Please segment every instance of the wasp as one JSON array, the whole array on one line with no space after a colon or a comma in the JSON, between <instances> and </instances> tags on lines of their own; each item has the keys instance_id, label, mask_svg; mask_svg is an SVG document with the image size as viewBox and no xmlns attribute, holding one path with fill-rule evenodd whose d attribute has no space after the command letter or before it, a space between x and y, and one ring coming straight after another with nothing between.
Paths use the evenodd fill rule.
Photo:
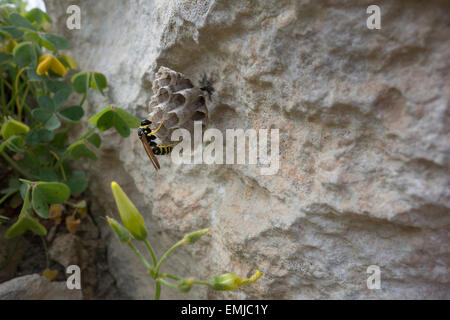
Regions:
<instances>
[{"instance_id":1,"label":"wasp","mask_svg":"<svg viewBox=\"0 0 450 320\"><path fill-rule=\"evenodd\" d=\"M170 153L173 149L176 143L170 145L162 146L164 145L159 145L155 142L156 138L156 134L162 126L163 121L160 122L159 126L155 129L151 129L151 125L153 124L152 120L146 119L142 120L139 128L138 129L138 136L141 141L148 156L157 171L160 169L160 165L155 155L165 155Z\"/></svg>"},{"instance_id":2,"label":"wasp","mask_svg":"<svg viewBox=\"0 0 450 320\"><path fill-rule=\"evenodd\" d=\"M201 90L207 93L209 100L211 100L211 96L214 92L215 90L213 86L212 80L209 80L205 72L200 82L200 90Z\"/></svg>"}]
</instances>

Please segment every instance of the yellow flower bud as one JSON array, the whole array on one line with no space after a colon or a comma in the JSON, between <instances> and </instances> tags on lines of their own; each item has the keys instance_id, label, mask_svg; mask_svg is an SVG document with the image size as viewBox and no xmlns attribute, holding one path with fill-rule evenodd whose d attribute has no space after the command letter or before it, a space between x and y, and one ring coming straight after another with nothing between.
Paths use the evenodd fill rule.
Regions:
<instances>
[{"instance_id":1,"label":"yellow flower bud","mask_svg":"<svg viewBox=\"0 0 450 320\"><path fill-rule=\"evenodd\" d=\"M111 185L116 204L118 208L122 221L124 225L133 236L136 240L145 240L147 236L147 231L144 222L143 218L134 205L125 193L117 183L113 181Z\"/></svg>"},{"instance_id":2,"label":"yellow flower bud","mask_svg":"<svg viewBox=\"0 0 450 320\"><path fill-rule=\"evenodd\" d=\"M6 140L12 136L21 134L25 134L29 132L30 128L25 124L19 121L15 120L11 118L8 118L3 124L0 130L2 136L4 140Z\"/></svg>"},{"instance_id":3,"label":"yellow flower bud","mask_svg":"<svg viewBox=\"0 0 450 320\"><path fill-rule=\"evenodd\" d=\"M49 54L45 54L40 57L39 58L39 63L36 72L39 75L47 74L49 69L50 70L56 74L60 75L62 76L66 74L66 70L62 63L55 57L53 55Z\"/></svg>"},{"instance_id":4,"label":"yellow flower bud","mask_svg":"<svg viewBox=\"0 0 450 320\"><path fill-rule=\"evenodd\" d=\"M251 278L244 278L236 276L234 273L228 273L214 277L210 282L211 289L224 291L225 290L235 290L244 285L246 285L256 281L262 276L262 271L256 270Z\"/></svg>"},{"instance_id":5,"label":"yellow flower bud","mask_svg":"<svg viewBox=\"0 0 450 320\"><path fill-rule=\"evenodd\" d=\"M207 233L211 230L210 228L206 228L206 229L199 230L188 234L184 236L185 243L193 243L199 239L202 236Z\"/></svg>"},{"instance_id":6,"label":"yellow flower bud","mask_svg":"<svg viewBox=\"0 0 450 320\"><path fill-rule=\"evenodd\" d=\"M131 239L131 235L129 231L118 222L114 219L109 217L106 217L108 222L110 226L116 234L121 242L127 243Z\"/></svg>"},{"instance_id":7,"label":"yellow flower bud","mask_svg":"<svg viewBox=\"0 0 450 320\"><path fill-rule=\"evenodd\" d=\"M195 279L191 277L191 278L180 280L177 286L178 290L181 292L185 293L189 291L190 291L191 288L195 280Z\"/></svg>"}]
</instances>

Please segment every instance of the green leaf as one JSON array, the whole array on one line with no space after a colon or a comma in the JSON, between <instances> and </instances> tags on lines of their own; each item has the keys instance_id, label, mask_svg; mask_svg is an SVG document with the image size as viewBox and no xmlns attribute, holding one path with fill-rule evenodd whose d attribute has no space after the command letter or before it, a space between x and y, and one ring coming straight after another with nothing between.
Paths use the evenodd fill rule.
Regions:
<instances>
[{"instance_id":1,"label":"green leaf","mask_svg":"<svg viewBox=\"0 0 450 320\"><path fill-rule=\"evenodd\" d=\"M54 114L52 114L50 118L45 122L45 128L52 131L55 130L61 126L61 123L57 116Z\"/></svg>"},{"instance_id":2,"label":"green leaf","mask_svg":"<svg viewBox=\"0 0 450 320\"><path fill-rule=\"evenodd\" d=\"M72 158L76 160L82 157L86 157L92 159L92 160L96 160L97 158L94 152L89 149L85 144L84 141L77 142L79 143L74 144L68 148L69 151Z\"/></svg>"},{"instance_id":3,"label":"green leaf","mask_svg":"<svg viewBox=\"0 0 450 320\"><path fill-rule=\"evenodd\" d=\"M101 131L104 131L110 128L114 125L115 112L111 110L102 115L98 120L96 126L97 124L97 128Z\"/></svg>"},{"instance_id":4,"label":"green leaf","mask_svg":"<svg viewBox=\"0 0 450 320\"><path fill-rule=\"evenodd\" d=\"M4 123L3 123L1 127L0 132L2 136L5 140L15 135L19 135L24 134L29 132L30 128L25 124L19 121L9 118L8 117Z\"/></svg>"},{"instance_id":5,"label":"green leaf","mask_svg":"<svg viewBox=\"0 0 450 320\"><path fill-rule=\"evenodd\" d=\"M62 50L67 49L69 46L69 41L66 39L60 36L52 34L46 33L42 33L41 36L41 38L49 42L54 45L57 49Z\"/></svg>"},{"instance_id":6,"label":"green leaf","mask_svg":"<svg viewBox=\"0 0 450 320\"><path fill-rule=\"evenodd\" d=\"M28 20L22 16L16 13L12 13L9 17L9 20L11 24L12 25L19 28L24 28L36 31L36 28L31 24L29 20Z\"/></svg>"},{"instance_id":7,"label":"green leaf","mask_svg":"<svg viewBox=\"0 0 450 320\"><path fill-rule=\"evenodd\" d=\"M27 31L26 33L25 31L24 39L27 41L31 41L36 43L39 44L41 40L37 32L33 31Z\"/></svg>"},{"instance_id":8,"label":"green leaf","mask_svg":"<svg viewBox=\"0 0 450 320\"><path fill-rule=\"evenodd\" d=\"M39 106L40 106L46 110L53 112L55 110L55 106L53 101L50 97L42 95L40 96L38 96L38 102Z\"/></svg>"},{"instance_id":9,"label":"green leaf","mask_svg":"<svg viewBox=\"0 0 450 320\"><path fill-rule=\"evenodd\" d=\"M117 106L116 112L125 122L129 128L138 128L140 125L141 120L138 118L132 115L126 111L118 107Z\"/></svg>"},{"instance_id":10,"label":"green leaf","mask_svg":"<svg viewBox=\"0 0 450 320\"><path fill-rule=\"evenodd\" d=\"M40 129L36 132L38 133L39 141L40 143L44 143L49 142L53 140L54 135L53 131L51 131L44 129Z\"/></svg>"},{"instance_id":11,"label":"green leaf","mask_svg":"<svg viewBox=\"0 0 450 320\"><path fill-rule=\"evenodd\" d=\"M130 129L126 122L116 113L118 112L114 112L114 116L113 120L114 126L120 135L124 137L128 137L130 134Z\"/></svg>"},{"instance_id":12,"label":"green leaf","mask_svg":"<svg viewBox=\"0 0 450 320\"><path fill-rule=\"evenodd\" d=\"M13 136L4 142L6 142L6 147L10 150L15 153L23 152L25 151L23 147L23 137L21 136Z\"/></svg>"},{"instance_id":13,"label":"green leaf","mask_svg":"<svg viewBox=\"0 0 450 320\"><path fill-rule=\"evenodd\" d=\"M54 80L46 80L46 84L48 89L52 92L55 93L59 91L60 90L64 89L72 91L72 86L66 82Z\"/></svg>"},{"instance_id":14,"label":"green leaf","mask_svg":"<svg viewBox=\"0 0 450 320\"><path fill-rule=\"evenodd\" d=\"M56 133L54 138L52 141L52 145L56 147L63 148L67 140L68 135L67 131L63 130L63 131Z\"/></svg>"},{"instance_id":15,"label":"green leaf","mask_svg":"<svg viewBox=\"0 0 450 320\"><path fill-rule=\"evenodd\" d=\"M87 72L79 72L72 77L71 80L72 83L76 92L83 94L87 92L89 88L89 73Z\"/></svg>"},{"instance_id":16,"label":"green leaf","mask_svg":"<svg viewBox=\"0 0 450 320\"><path fill-rule=\"evenodd\" d=\"M32 116L38 121L42 123L46 123L46 121L50 119L50 117L54 114L52 113L54 112L43 109L36 109L32 110Z\"/></svg>"},{"instance_id":17,"label":"green leaf","mask_svg":"<svg viewBox=\"0 0 450 320\"><path fill-rule=\"evenodd\" d=\"M93 134L86 139L97 148L99 148L101 144L101 140L100 136L96 133Z\"/></svg>"},{"instance_id":18,"label":"green leaf","mask_svg":"<svg viewBox=\"0 0 450 320\"><path fill-rule=\"evenodd\" d=\"M13 57L11 55L1 52L0 53L0 65L3 64L8 63L8 62L12 61Z\"/></svg>"},{"instance_id":19,"label":"green leaf","mask_svg":"<svg viewBox=\"0 0 450 320\"><path fill-rule=\"evenodd\" d=\"M37 8L34 8L29 11L25 13L25 18L26 18L31 22L35 22L39 25L41 25L44 21L48 21L48 19L50 19L41 9Z\"/></svg>"},{"instance_id":20,"label":"green leaf","mask_svg":"<svg viewBox=\"0 0 450 320\"><path fill-rule=\"evenodd\" d=\"M37 131L33 130L31 130L26 137L26 141L27 145L31 146L32 147L38 145L40 141L39 135Z\"/></svg>"},{"instance_id":21,"label":"green leaf","mask_svg":"<svg viewBox=\"0 0 450 320\"><path fill-rule=\"evenodd\" d=\"M57 181L58 180L58 176L54 169L48 168L41 168L38 175L40 180L42 181L49 182Z\"/></svg>"},{"instance_id":22,"label":"green leaf","mask_svg":"<svg viewBox=\"0 0 450 320\"><path fill-rule=\"evenodd\" d=\"M71 195L74 196L79 194L86 190L87 186L88 186L88 182L85 176L85 172L81 171L74 171L72 175L71 174L65 182L68 187L69 185L69 187L71 191Z\"/></svg>"},{"instance_id":23,"label":"green leaf","mask_svg":"<svg viewBox=\"0 0 450 320\"><path fill-rule=\"evenodd\" d=\"M105 76L102 73L94 72L91 75L91 87L96 90L98 90L100 91L102 95L104 95L103 90L104 89L107 87L107 80Z\"/></svg>"},{"instance_id":24,"label":"green leaf","mask_svg":"<svg viewBox=\"0 0 450 320\"><path fill-rule=\"evenodd\" d=\"M79 106L70 106L59 111L60 116L64 117L63 118L73 122L79 121L83 116L84 114L84 110Z\"/></svg>"},{"instance_id":25,"label":"green leaf","mask_svg":"<svg viewBox=\"0 0 450 320\"><path fill-rule=\"evenodd\" d=\"M10 26L6 26L4 27L0 27L0 32L5 33L15 39L17 39L23 36L24 32L20 30L15 27Z\"/></svg>"},{"instance_id":26,"label":"green leaf","mask_svg":"<svg viewBox=\"0 0 450 320\"><path fill-rule=\"evenodd\" d=\"M72 89L71 87L67 88L67 87L59 90L55 93L53 99L56 109L57 109L64 105L72 91Z\"/></svg>"},{"instance_id":27,"label":"green leaf","mask_svg":"<svg viewBox=\"0 0 450 320\"><path fill-rule=\"evenodd\" d=\"M91 117L88 121L89 124L97 125L98 120L106 113L112 110L112 107L110 106L108 106L104 108L95 115Z\"/></svg>"},{"instance_id":28,"label":"green leaf","mask_svg":"<svg viewBox=\"0 0 450 320\"><path fill-rule=\"evenodd\" d=\"M14 223L6 232L4 237L8 239L19 236L29 230L36 234L40 236L44 236L48 233L44 226L40 224L38 220L32 217L27 214L23 217L19 218L16 223Z\"/></svg>"},{"instance_id":29,"label":"green leaf","mask_svg":"<svg viewBox=\"0 0 450 320\"><path fill-rule=\"evenodd\" d=\"M35 66L37 62L37 58L36 53L31 43L32 42L24 42L19 44L13 49L14 62L18 65L22 67L27 66Z\"/></svg>"},{"instance_id":30,"label":"green leaf","mask_svg":"<svg viewBox=\"0 0 450 320\"><path fill-rule=\"evenodd\" d=\"M26 71L27 73L28 81L39 81L47 79L48 78L44 75L37 75L36 70L35 68L31 68Z\"/></svg>"},{"instance_id":31,"label":"green leaf","mask_svg":"<svg viewBox=\"0 0 450 320\"><path fill-rule=\"evenodd\" d=\"M49 218L49 204L58 204L62 203L68 199L70 195L70 191L69 187L62 183L52 182L36 182L33 188L32 195L32 204L33 208L38 215L44 218Z\"/></svg>"}]
</instances>

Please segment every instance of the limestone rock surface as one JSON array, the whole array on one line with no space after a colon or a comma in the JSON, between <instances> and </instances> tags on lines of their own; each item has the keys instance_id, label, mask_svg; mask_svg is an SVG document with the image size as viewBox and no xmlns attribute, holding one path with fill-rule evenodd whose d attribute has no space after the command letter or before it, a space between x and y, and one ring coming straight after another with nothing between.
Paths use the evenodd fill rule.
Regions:
<instances>
[{"instance_id":1,"label":"limestone rock surface","mask_svg":"<svg viewBox=\"0 0 450 320\"><path fill-rule=\"evenodd\" d=\"M27 276L18 277L0 284L0 300L78 300L83 299L81 290L69 290L65 282L51 282L45 277L38 274L25 275Z\"/></svg>"},{"instance_id":2,"label":"limestone rock surface","mask_svg":"<svg viewBox=\"0 0 450 320\"><path fill-rule=\"evenodd\" d=\"M193 245L179 248L163 268L165 272L205 279L227 271L245 276L257 267L264 273L260 280L238 292L215 292L203 287L194 289L187 295L163 289L162 298L299 299L413 299L450 299L450 209L449 166L450 144L450 3L446 1L377 1L381 11L381 30L368 30L366 9L373 1L277 0L243 1L215 0L95 1L47 0L47 10L56 23L55 31L69 38L72 46L68 53L76 59L82 69L100 71L108 77L109 87L105 98L95 92L89 95L86 118L108 104L119 105L142 119L148 114L155 74L161 65L182 73L197 84L205 72L215 79L212 101L206 101L209 117L207 126L225 133L225 129L280 129L280 169L275 175L262 176L257 165L177 165L160 156L161 170L156 174L135 134L125 140L117 134L105 132L98 162L89 162L91 209L94 214L118 216L109 186L112 180L117 181L130 196L144 216L150 232L150 241L159 255L188 232L211 226L212 233ZM153 283L136 257L112 235L104 222L101 233L107 244L109 265L124 298L152 299ZM66 29L67 7L74 4L81 7L81 30ZM381 290L368 290L367 267L377 265L381 272Z\"/></svg>"}]
</instances>

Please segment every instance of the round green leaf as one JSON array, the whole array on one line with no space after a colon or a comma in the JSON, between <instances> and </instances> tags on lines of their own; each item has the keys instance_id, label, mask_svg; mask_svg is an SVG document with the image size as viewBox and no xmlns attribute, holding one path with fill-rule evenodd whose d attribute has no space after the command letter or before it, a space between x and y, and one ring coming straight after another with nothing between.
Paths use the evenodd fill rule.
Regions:
<instances>
[{"instance_id":1,"label":"round green leaf","mask_svg":"<svg viewBox=\"0 0 450 320\"><path fill-rule=\"evenodd\" d=\"M97 123L98 121L103 115L113 109L111 108L113 107L109 106L104 108L95 115L91 117L88 121L89 124L92 124L97 126Z\"/></svg>"},{"instance_id":2,"label":"round green leaf","mask_svg":"<svg viewBox=\"0 0 450 320\"><path fill-rule=\"evenodd\" d=\"M40 224L38 220L28 215L26 215L18 219L16 223L15 223L7 230L4 237L8 239L22 235L25 232L29 230L40 236L44 236L48 233L44 226Z\"/></svg>"},{"instance_id":3,"label":"round green leaf","mask_svg":"<svg viewBox=\"0 0 450 320\"><path fill-rule=\"evenodd\" d=\"M10 26L6 26L4 27L0 27L0 33L5 33L15 39L17 39L23 36L24 32L15 27Z\"/></svg>"},{"instance_id":4,"label":"round green leaf","mask_svg":"<svg viewBox=\"0 0 450 320\"><path fill-rule=\"evenodd\" d=\"M89 87L89 73L87 72L81 72L76 74L72 77L71 81L74 87L75 91L82 94L87 92Z\"/></svg>"},{"instance_id":5,"label":"round green leaf","mask_svg":"<svg viewBox=\"0 0 450 320\"><path fill-rule=\"evenodd\" d=\"M62 50L67 49L69 46L69 41L66 39L60 36L47 33L42 33L41 36L41 38L49 42L57 48L57 49Z\"/></svg>"},{"instance_id":6,"label":"round green leaf","mask_svg":"<svg viewBox=\"0 0 450 320\"><path fill-rule=\"evenodd\" d=\"M116 113L118 112L114 112L113 122L114 126L120 135L124 137L128 137L130 134L130 129L126 122Z\"/></svg>"},{"instance_id":7,"label":"round green leaf","mask_svg":"<svg viewBox=\"0 0 450 320\"><path fill-rule=\"evenodd\" d=\"M39 141L40 143L44 143L49 142L53 140L54 135L53 131L51 131L44 129L40 129L36 132L38 133Z\"/></svg>"},{"instance_id":8,"label":"round green leaf","mask_svg":"<svg viewBox=\"0 0 450 320\"><path fill-rule=\"evenodd\" d=\"M110 128L114 125L115 112L111 110L110 110L107 112L103 113L101 117L98 120L96 124L98 129L101 131L104 131Z\"/></svg>"},{"instance_id":9,"label":"round green leaf","mask_svg":"<svg viewBox=\"0 0 450 320\"><path fill-rule=\"evenodd\" d=\"M53 112L43 109L36 109L32 110L32 116L38 121L42 123L46 123L46 121L50 119L50 118L53 114Z\"/></svg>"},{"instance_id":10,"label":"round green leaf","mask_svg":"<svg viewBox=\"0 0 450 320\"><path fill-rule=\"evenodd\" d=\"M42 95L37 98L38 102L39 106L40 106L46 110L53 112L55 110L55 106L53 101L50 97Z\"/></svg>"},{"instance_id":11,"label":"round green leaf","mask_svg":"<svg viewBox=\"0 0 450 320\"><path fill-rule=\"evenodd\" d=\"M54 114L52 114L50 118L45 122L45 128L52 131L55 130L61 126L61 123L57 116Z\"/></svg>"},{"instance_id":12,"label":"round green leaf","mask_svg":"<svg viewBox=\"0 0 450 320\"><path fill-rule=\"evenodd\" d=\"M84 110L79 106L70 106L59 111L60 116L61 116L65 119L75 122L80 120L83 116L84 114Z\"/></svg>"},{"instance_id":13,"label":"round green leaf","mask_svg":"<svg viewBox=\"0 0 450 320\"><path fill-rule=\"evenodd\" d=\"M19 44L14 48L13 52L14 62L21 67L30 65L32 66L36 65L37 59L36 53L31 43L32 42L24 42Z\"/></svg>"},{"instance_id":14,"label":"round green leaf","mask_svg":"<svg viewBox=\"0 0 450 320\"><path fill-rule=\"evenodd\" d=\"M72 91L72 89L71 87L59 89L54 95L53 98L54 104L56 108L57 109L62 106L64 105Z\"/></svg>"},{"instance_id":15,"label":"round green leaf","mask_svg":"<svg viewBox=\"0 0 450 320\"><path fill-rule=\"evenodd\" d=\"M54 80L45 80L47 87L51 92L55 93L59 91L60 90L64 89L72 91L72 86L68 83L62 81Z\"/></svg>"},{"instance_id":16,"label":"round green leaf","mask_svg":"<svg viewBox=\"0 0 450 320\"><path fill-rule=\"evenodd\" d=\"M138 118L132 115L126 111L118 107L117 106L116 112L125 122L129 128L138 128L140 125L141 120Z\"/></svg>"},{"instance_id":17,"label":"round green leaf","mask_svg":"<svg viewBox=\"0 0 450 320\"><path fill-rule=\"evenodd\" d=\"M102 73L94 72L91 75L91 87L96 90L98 90L100 91L102 95L104 95L103 90L104 89L107 87L107 80L105 76Z\"/></svg>"},{"instance_id":18,"label":"round green leaf","mask_svg":"<svg viewBox=\"0 0 450 320\"><path fill-rule=\"evenodd\" d=\"M32 195L32 204L33 208L38 215L44 218L49 218L49 204L57 204L62 203L68 199L70 195L70 191L69 187L62 183L52 182L37 182L33 188Z\"/></svg>"},{"instance_id":19,"label":"round green leaf","mask_svg":"<svg viewBox=\"0 0 450 320\"><path fill-rule=\"evenodd\" d=\"M96 161L97 158L95 154L95 153L88 148L83 141L81 141L73 145L68 149L70 152L71 157L76 160L82 157L86 157Z\"/></svg>"},{"instance_id":20,"label":"round green leaf","mask_svg":"<svg viewBox=\"0 0 450 320\"><path fill-rule=\"evenodd\" d=\"M99 148L101 144L101 140L100 136L96 133L93 134L86 139L97 148Z\"/></svg>"},{"instance_id":21,"label":"round green leaf","mask_svg":"<svg viewBox=\"0 0 450 320\"><path fill-rule=\"evenodd\" d=\"M71 191L71 195L77 195L83 192L87 188L88 184L88 182L83 171L76 171L71 175L69 176L65 182L69 187Z\"/></svg>"},{"instance_id":22,"label":"round green leaf","mask_svg":"<svg viewBox=\"0 0 450 320\"><path fill-rule=\"evenodd\" d=\"M39 8L33 8L25 14L25 18L32 22L35 22L40 25L45 21L51 22L51 20L49 16Z\"/></svg>"},{"instance_id":23,"label":"round green leaf","mask_svg":"<svg viewBox=\"0 0 450 320\"><path fill-rule=\"evenodd\" d=\"M31 22L22 16L16 13L12 13L9 17L10 24L16 27L29 29L32 30L36 30L36 29L31 23Z\"/></svg>"},{"instance_id":24,"label":"round green leaf","mask_svg":"<svg viewBox=\"0 0 450 320\"><path fill-rule=\"evenodd\" d=\"M37 131L31 130L26 137L26 141L27 145L31 146L32 147L38 145L40 141L39 139L39 135Z\"/></svg>"},{"instance_id":25,"label":"round green leaf","mask_svg":"<svg viewBox=\"0 0 450 320\"><path fill-rule=\"evenodd\" d=\"M49 182L56 181L58 180L58 176L54 169L48 168L41 168L39 171L39 179L42 181Z\"/></svg>"}]
</instances>

